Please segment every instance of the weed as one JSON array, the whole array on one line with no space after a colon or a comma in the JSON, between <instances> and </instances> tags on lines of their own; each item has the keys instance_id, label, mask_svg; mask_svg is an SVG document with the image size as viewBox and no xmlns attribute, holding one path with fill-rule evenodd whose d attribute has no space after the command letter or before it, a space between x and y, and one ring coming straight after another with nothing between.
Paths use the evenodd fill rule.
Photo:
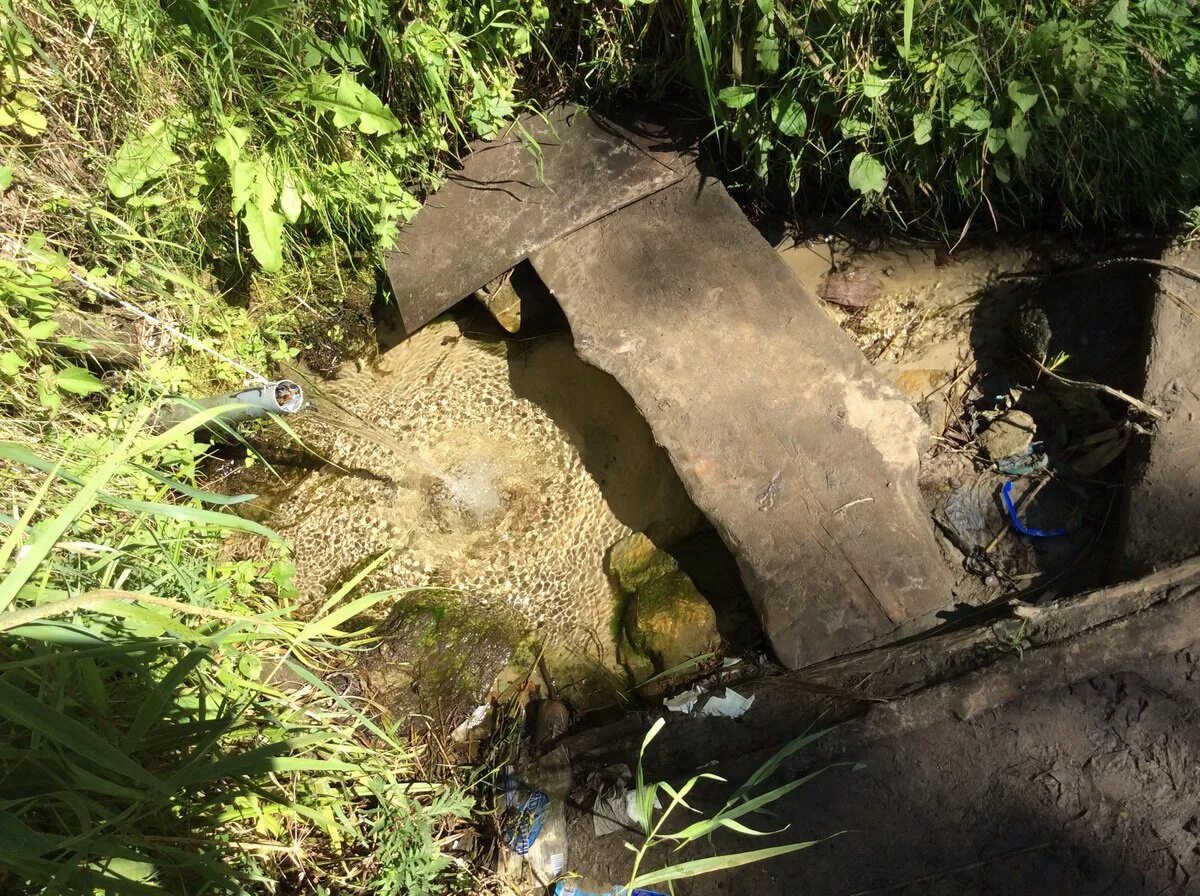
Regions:
<instances>
[{"instance_id":1,"label":"weed","mask_svg":"<svg viewBox=\"0 0 1200 896\"><path fill-rule=\"evenodd\" d=\"M676 852L722 831L754 837L780 833L784 830L762 831L751 828L740 819L765 812L769 807L829 768L822 768L760 794L753 795L755 790L781 767L785 760L826 733L822 730L800 736L782 747L735 790L717 812L674 831L668 830L668 822L679 808L696 812L687 800L694 788L703 781L726 783L724 778L711 773L703 773L687 780L677 789L664 782L647 782L644 771L645 751L666 723L660 717L645 735L640 751L635 778L637 819L646 836L640 846L626 845L635 854L627 890L647 887L750 864L812 847L821 841L805 841L669 864L656 871L643 871L642 867L655 847L670 846ZM660 791L667 796L668 802L656 819L654 813Z\"/></svg>"},{"instance_id":2,"label":"weed","mask_svg":"<svg viewBox=\"0 0 1200 896\"><path fill-rule=\"evenodd\" d=\"M643 90L693 97L712 127L711 142L734 176L746 186L797 199L809 214L830 201L840 211L853 202L861 211L886 213L900 227L956 227L980 209L990 220L1029 221L1044 217L1074 225L1113 221L1173 222L1196 203L1200 182L1200 10L1186 2L1060 4L961 0L942 3L767 0L660 0L640 3L598 3L574 15L584 62L573 85L599 99L636 81Z\"/></svg>"}]
</instances>

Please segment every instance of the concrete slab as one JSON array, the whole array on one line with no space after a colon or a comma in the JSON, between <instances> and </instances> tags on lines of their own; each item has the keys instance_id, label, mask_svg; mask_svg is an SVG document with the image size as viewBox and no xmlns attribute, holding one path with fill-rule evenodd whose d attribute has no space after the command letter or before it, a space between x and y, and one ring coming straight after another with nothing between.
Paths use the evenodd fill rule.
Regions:
<instances>
[{"instance_id":1,"label":"concrete slab","mask_svg":"<svg viewBox=\"0 0 1200 896\"><path fill-rule=\"evenodd\" d=\"M1157 424L1153 437L1142 441L1131 454L1121 548L1116 573L1123 578L1138 576L1200 553L1200 352L1200 281L1166 269L1160 275L1150 320L1144 400L1168 414ZM1162 260L1200 273L1200 247L1192 246L1168 252Z\"/></svg>"},{"instance_id":2,"label":"concrete slab","mask_svg":"<svg viewBox=\"0 0 1200 896\"><path fill-rule=\"evenodd\" d=\"M557 110L544 119L528 115L496 141L476 144L461 166L403 230L385 263L405 331L409 334L552 241L624 206L680 180L690 163L651 130L632 132L571 107Z\"/></svg>"},{"instance_id":3,"label":"concrete slab","mask_svg":"<svg viewBox=\"0 0 1200 896\"><path fill-rule=\"evenodd\" d=\"M581 357L612 374L632 397L670 457L697 506L710 518L735 556L776 654L787 666L800 667L874 641L951 603L951 581L916 486L922 425L913 408L871 368L849 337L827 316L718 183L693 177L612 214L533 254L531 261L565 311Z\"/></svg>"}]
</instances>

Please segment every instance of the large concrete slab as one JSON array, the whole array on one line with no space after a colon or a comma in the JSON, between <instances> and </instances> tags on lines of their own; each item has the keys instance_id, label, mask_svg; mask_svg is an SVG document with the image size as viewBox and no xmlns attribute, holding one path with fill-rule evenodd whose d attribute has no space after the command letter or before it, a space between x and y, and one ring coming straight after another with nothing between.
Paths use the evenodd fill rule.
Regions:
<instances>
[{"instance_id":1,"label":"large concrete slab","mask_svg":"<svg viewBox=\"0 0 1200 896\"><path fill-rule=\"evenodd\" d=\"M631 395L669 455L694 501L710 517L735 556L777 656L797 668L863 645L951 603L951 583L916 486L922 426L914 410L870 366L852 342L805 291L769 244L757 233L719 183L691 178L600 220L532 255L532 262L566 312L581 357L612 374Z\"/></svg>"},{"instance_id":2,"label":"large concrete slab","mask_svg":"<svg viewBox=\"0 0 1200 896\"><path fill-rule=\"evenodd\" d=\"M573 108L560 109L546 118L526 116L496 141L477 143L443 188L431 197L413 221L401 230L395 248L386 255L386 266L405 331L409 334L544 246L613 211L680 180L690 163L652 132L632 132Z\"/></svg>"},{"instance_id":3,"label":"large concrete slab","mask_svg":"<svg viewBox=\"0 0 1200 896\"><path fill-rule=\"evenodd\" d=\"M1144 399L1168 415L1157 423L1153 436L1136 446L1131 456L1118 574L1126 578L1141 575L1200 553L1200 315L1200 281L1167 269L1160 274L1150 319ZM1200 247L1192 246L1167 252L1163 261L1200 273Z\"/></svg>"}]
</instances>

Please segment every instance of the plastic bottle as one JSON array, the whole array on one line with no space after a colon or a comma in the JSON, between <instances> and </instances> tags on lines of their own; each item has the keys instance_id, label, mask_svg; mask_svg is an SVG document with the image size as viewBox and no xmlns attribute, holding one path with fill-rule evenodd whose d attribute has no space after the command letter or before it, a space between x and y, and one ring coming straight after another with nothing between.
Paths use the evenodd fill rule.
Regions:
<instances>
[{"instance_id":1,"label":"plastic bottle","mask_svg":"<svg viewBox=\"0 0 1200 896\"><path fill-rule=\"evenodd\" d=\"M574 877L558 881L552 891L552 896L666 896L660 892L637 888L630 891L625 886L601 884L587 878Z\"/></svg>"}]
</instances>

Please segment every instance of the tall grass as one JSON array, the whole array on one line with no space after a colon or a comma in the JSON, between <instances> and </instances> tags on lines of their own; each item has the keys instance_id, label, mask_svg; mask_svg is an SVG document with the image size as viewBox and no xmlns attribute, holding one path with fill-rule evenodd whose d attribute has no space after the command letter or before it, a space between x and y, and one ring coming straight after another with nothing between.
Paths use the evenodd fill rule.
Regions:
<instances>
[{"instance_id":1,"label":"tall grass","mask_svg":"<svg viewBox=\"0 0 1200 896\"><path fill-rule=\"evenodd\" d=\"M335 594L314 618L299 620L287 607L287 569L276 565L248 573L230 589L231 570L197 562L230 530L276 536L254 523L212 508L237 501L147 474L143 464L184 446L214 412L206 411L158 436L143 431L150 411L134 406L126 414L127 426L108 435L95 453L70 449L38 454L19 442L0 442L7 487L21 509L0 549L0 702L0 877L6 892L171 894L278 891L430 893L448 867L434 840L441 825L467 813L471 802L451 787L421 778L419 757L401 735L365 706L339 695L324 676L369 635L342 627L370 605L392 595ZM151 502L134 496L148 488L157 493Z\"/></svg>"}]
</instances>

